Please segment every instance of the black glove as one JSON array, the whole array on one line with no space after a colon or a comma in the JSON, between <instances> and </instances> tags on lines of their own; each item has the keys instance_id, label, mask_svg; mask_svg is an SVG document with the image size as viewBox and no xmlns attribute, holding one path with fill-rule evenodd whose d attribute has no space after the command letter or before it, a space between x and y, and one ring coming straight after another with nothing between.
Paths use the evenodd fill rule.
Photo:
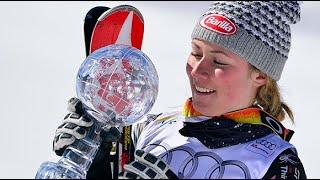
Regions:
<instances>
[{"instance_id":1,"label":"black glove","mask_svg":"<svg viewBox=\"0 0 320 180\"><path fill-rule=\"evenodd\" d=\"M93 121L84 114L83 108L82 104L80 100L76 98L71 98L68 102L68 111L70 112L65 117L62 124L57 128L53 142L53 150L58 156L62 155L66 148L78 139L81 139L85 137L87 133L93 125ZM111 178L110 156L110 152L112 148L112 142L118 141L121 135L119 130L114 127L104 127L100 134L102 141L98 151L87 174L87 178L91 178L106 177Z\"/></svg>"},{"instance_id":2,"label":"black glove","mask_svg":"<svg viewBox=\"0 0 320 180\"><path fill-rule=\"evenodd\" d=\"M119 178L120 179L178 179L178 177L172 172L167 164L159 158L149 153L147 153L142 150L136 150L134 155L136 159L132 162L126 165L124 165L124 172L120 173Z\"/></svg>"}]
</instances>

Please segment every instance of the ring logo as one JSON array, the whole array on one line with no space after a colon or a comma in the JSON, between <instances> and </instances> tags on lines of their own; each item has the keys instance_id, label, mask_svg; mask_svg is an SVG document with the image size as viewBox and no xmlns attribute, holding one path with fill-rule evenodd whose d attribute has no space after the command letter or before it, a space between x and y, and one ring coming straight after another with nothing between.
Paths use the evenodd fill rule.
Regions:
<instances>
[{"instance_id":1,"label":"ring logo","mask_svg":"<svg viewBox=\"0 0 320 180\"><path fill-rule=\"evenodd\" d=\"M142 148L145 152L151 153L149 151L159 152L163 152L158 156L169 165L171 169L177 174L179 179L194 179L195 177L199 177L199 173L205 179L224 179L228 177L231 173L239 173L239 179L251 179L251 175L249 169L246 164L238 160L223 160L219 155L214 152L210 151L199 151L197 152L191 147L183 145L183 146L172 148L167 144L160 141L155 142L147 145Z\"/></svg>"},{"instance_id":2,"label":"ring logo","mask_svg":"<svg viewBox=\"0 0 320 180\"><path fill-rule=\"evenodd\" d=\"M231 35L235 33L237 29L236 26L231 20L224 16L216 14L211 14L207 16L206 16L200 21L200 25L205 28L212 31L226 35Z\"/></svg>"},{"instance_id":3,"label":"ring logo","mask_svg":"<svg viewBox=\"0 0 320 180\"><path fill-rule=\"evenodd\" d=\"M283 133L282 128L279 124L280 123L275 120L267 116L267 117L264 119L268 121L268 122L274 129L277 133L282 134Z\"/></svg>"}]
</instances>

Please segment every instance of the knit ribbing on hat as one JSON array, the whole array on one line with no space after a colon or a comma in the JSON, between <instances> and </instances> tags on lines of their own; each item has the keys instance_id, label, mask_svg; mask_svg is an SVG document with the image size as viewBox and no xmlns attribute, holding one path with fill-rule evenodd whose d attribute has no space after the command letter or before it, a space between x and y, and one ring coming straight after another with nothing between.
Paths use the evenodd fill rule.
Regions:
<instances>
[{"instance_id":1,"label":"knit ribbing on hat","mask_svg":"<svg viewBox=\"0 0 320 180\"><path fill-rule=\"evenodd\" d=\"M235 53L266 74L275 80L279 80L290 50L291 34L289 24L296 23L300 18L300 9L299 4L295 1L275 1L271 2L253 1L248 2L242 1L218 1L213 3L211 7L206 12L199 20L194 29L191 37L205 40L210 42L219 44ZM210 30L201 26L199 22L206 16L210 14L218 14L227 17L237 25L237 32L231 35L226 35L216 32Z\"/></svg>"}]
</instances>

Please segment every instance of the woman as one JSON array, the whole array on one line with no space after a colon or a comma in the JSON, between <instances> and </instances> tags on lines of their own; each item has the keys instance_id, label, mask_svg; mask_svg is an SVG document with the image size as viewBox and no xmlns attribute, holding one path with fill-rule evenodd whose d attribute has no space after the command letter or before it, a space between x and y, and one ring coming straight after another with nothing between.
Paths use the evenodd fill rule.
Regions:
<instances>
[{"instance_id":1,"label":"woman","mask_svg":"<svg viewBox=\"0 0 320 180\"><path fill-rule=\"evenodd\" d=\"M192 92L192 97L187 100L182 112L172 112L151 116L143 123L134 125L133 138L136 150L135 161L125 166L125 170L122 174L121 178L207 178L268 178L291 179L306 178L305 171L294 146L288 142L293 134L292 130L286 129L280 122L284 119L286 114L293 120L293 115L290 109L281 99L277 84L289 53L291 36L290 31L290 24L296 23L300 16L300 7L296 1L280 2L245 2L214 2L210 8L200 17L192 33L191 52L187 62L186 69L189 79Z\"/></svg>"},{"instance_id":2,"label":"woman","mask_svg":"<svg viewBox=\"0 0 320 180\"><path fill-rule=\"evenodd\" d=\"M154 120L146 122L141 132L136 132L136 148L162 159L178 178L277 178L281 179L294 178L306 178L303 166L293 145L288 142L294 132L283 127L280 122L284 119L286 113L293 121L293 115L289 107L281 101L276 81L280 79L281 73L288 56L290 45L290 23L294 23L299 20L300 9L298 2L214 2L207 12L200 18L192 33L192 49L186 66L193 97L188 99L183 110L183 115L176 113L162 114ZM131 164L127 171L139 174L135 167ZM148 161L144 161L138 157L138 161L148 165Z\"/></svg>"}]
</instances>

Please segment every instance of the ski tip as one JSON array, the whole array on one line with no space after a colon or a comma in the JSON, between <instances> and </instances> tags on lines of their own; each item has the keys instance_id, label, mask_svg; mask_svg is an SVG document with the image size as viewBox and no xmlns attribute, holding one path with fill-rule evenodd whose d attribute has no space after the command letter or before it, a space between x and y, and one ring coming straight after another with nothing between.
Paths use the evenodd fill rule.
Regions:
<instances>
[{"instance_id":1,"label":"ski tip","mask_svg":"<svg viewBox=\"0 0 320 180\"><path fill-rule=\"evenodd\" d=\"M98 18L98 22L96 23L92 33L90 45L90 53L91 53L100 48L112 44L123 44L130 45L138 49L141 49L143 37L144 29L144 21L142 15L138 9L130 5L121 5L110 9L101 14L102 15Z\"/></svg>"}]
</instances>

